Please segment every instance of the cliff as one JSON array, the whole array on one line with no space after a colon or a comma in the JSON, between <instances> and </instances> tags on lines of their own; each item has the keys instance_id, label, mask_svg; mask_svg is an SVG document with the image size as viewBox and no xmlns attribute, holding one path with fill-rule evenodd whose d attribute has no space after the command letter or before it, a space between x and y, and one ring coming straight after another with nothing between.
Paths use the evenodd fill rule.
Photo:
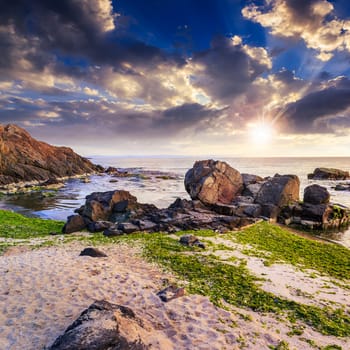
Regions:
<instances>
[{"instance_id":1,"label":"cliff","mask_svg":"<svg viewBox=\"0 0 350 350\"><path fill-rule=\"evenodd\" d=\"M95 165L87 159L80 156L71 149L67 147L59 147L53 146L35 139L25 130L13 124L9 124L5 126L0 125L0 185L4 185L26 181L45 181L49 179L67 177L100 171L100 167Z\"/></svg>"}]
</instances>

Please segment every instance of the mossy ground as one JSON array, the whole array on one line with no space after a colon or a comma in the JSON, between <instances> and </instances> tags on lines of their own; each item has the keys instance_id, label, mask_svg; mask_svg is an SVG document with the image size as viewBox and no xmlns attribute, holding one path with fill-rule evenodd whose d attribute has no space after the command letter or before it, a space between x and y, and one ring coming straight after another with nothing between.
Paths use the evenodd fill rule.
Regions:
<instances>
[{"instance_id":1,"label":"mossy ground","mask_svg":"<svg viewBox=\"0 0 350 350\"><path fill-rule=\"evenodd\" d=\"M187 247L180 244L175 236L160 233L150 234L139 233L111 238L98 234L87 236L79 236L69 235L61 236L60 243L76 240L83 241L87 244L96 246L110 244L126 243L140 245L146 258L157 263L177 276L179 280L184 282L189 293L193 293L209 296L213 303L219 306L230 305L262 313L271 313L287 319L293 324L303 323L324 334L345 337L350 337L350 314L341 308L320 307L302 304L276 296L263 290L259 287L258 280L247 268L244 260L238 260L233 264L220 259L213 253L218 249L230 249L221 244L207 243L206 255L200 248ZM343 247L310 240L295 235L280 227L265 223L261 223L241 231L234 232L219 236L242 245L246 245L251 254L259 254L270 263L279 262L285 262L307 269L311 269L334 278L341 279L346 283L350 274L350 251ZM30 239L39 237L47 239L40 242L37 246L57 244L57 240L48 234L53 231L59 232L63 226L63 222L26 218L20 215L5 211L0 211L0 236L5 238L0 249L0 254L6 245L14 244L5 239ZM204 230L194 232L198 236L205 240L218 235L211 231ZM291 336L297 334L292 331Z\"/></svg>"}]
</instances>

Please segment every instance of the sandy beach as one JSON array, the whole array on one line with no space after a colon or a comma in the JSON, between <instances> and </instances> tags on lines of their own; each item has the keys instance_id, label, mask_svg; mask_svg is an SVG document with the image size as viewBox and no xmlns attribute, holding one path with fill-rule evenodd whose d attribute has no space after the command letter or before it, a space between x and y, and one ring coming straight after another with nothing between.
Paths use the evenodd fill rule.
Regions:
<instances>
[{"instance_id":1,"label":"sandy beach","mask_svg":"<svg viewBox=\"0 0 350 350\"><path fill-rule=\"evenodd\" d=\"M109 257L103 258L95 258L78 255L85 246L77 241L64 245L37 249L37 250L14 248L7 251L0 259L0 348L4 350L35 349L46 349L94 300L106 300L113 303L131 307L139 318L143 320L150 331L148 341L151 349L265 349L274 348L283 340L287 341L291 349L310 349L315 348L298 337L286 334L290 331L288 324L269 314L261 314L227 305L227 310L217 308L206 297L195 295L187 295L166 303L162 302L156 294L164 285L175 281L173 276L164 272L158 267L143 260L140 256L140 249L125 244L111 245L100 247ZM322 290L321 281L310 284L306 277L298 274L291 278L292 268L285 265L275 265L264 269L259 259L251 258L248 262L249 268L259 274L269 273L268 280L263 287L276 293L305 302L306 295ZM349 348L350 343L348 339L324 336L306 326L303 336L323 346L329 344L337 344L344 349ZM328 290L322 294L322 300L342 304L349 308L349 291L338 287L338 291ZM293 296L300 282L304 292L303 296ZM290 285L288 289L284 284L288 279Z\"/></svg>"}]
</instances>

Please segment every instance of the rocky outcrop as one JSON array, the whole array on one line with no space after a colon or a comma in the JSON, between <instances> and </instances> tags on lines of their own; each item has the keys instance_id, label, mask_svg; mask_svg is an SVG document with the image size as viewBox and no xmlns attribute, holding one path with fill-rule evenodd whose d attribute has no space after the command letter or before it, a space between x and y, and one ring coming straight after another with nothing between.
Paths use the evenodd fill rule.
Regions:
<instances>
[{"instance_id":1,"label":"rocky outcrop","mask_svg":"<svg viewBox=\"0 0 350 350\"><path fill-rule=\"evenodd\" d=\"M346 184L337 184L334 189L334 190L339 191L350 191L350 184L348 183Z\"/></svg>"},{"instance_id":2,"label":"rocky outcrop","mask_svg":"<svg viewBox=\"0 0 350 350\"><path fill-rule=\"evenodd\" d=\"M350 179L350 176L348 171L340 170L341 169L327 168L316 168L313 173L307 175L308 179L319 180L345 180Z\"/></svg>"},{"instance_id":3,"label":"rocky outcrop","mask_svg":"<svg viewBox=\"0 0 350 350\"><path fill-rule=\"evenodd\" d=\"M80 229L82 225L92 232L103 231L105 236L113 236L135 232L174 232L183 230L210 229L223 232L240 228L255 223L260 220L278 221L284 224L300 224L317 228L324 228L328 227L337 228L350 222L350 213L346 210L329 204L330 195L326 189L317 185L308 186L305 190L303 203L299 202L300 181L296 175L277 175L263 179L258 176L246 174L242 177L240 173L232 168L228 164L211 160L195 162L195 166L186 173L185 186L192 198L200 198L193 200L177 199L168 208L158 209L154 205L138 203L136 198L126 191L120 191L96 192L86 197L86 204L76 211L78 215L70 217L65 227L66 233L73 230L74 225ZM182 238L184 244L195 245L192 240L196 241L196 237L189 235Z\"/></svg>"},{"instance_id":4,"label":"rocky outcrop","mask_svg":"<svg viewBox=\"0 0 350 350\"><path fill-rule=\"evenodd\" d=\"M32 138L28 132L21 128L12 124L5 125L7 126L0 125L0 186L14 183L36 181L43 182L60 178L70 177L90 173L103 171L103 168L92 163L87 159L80 156L71 149L66 147L56 147Z\"/></svg>"},{"instance_id":5,"label":"rocky outcrop","mask_svg":"<svg viewBox=\"0 0 350 350\"><path fill-rule=\"evenodd\" d=\"M85 350L89 349L100 350L144 350L149 349L147 338L149 338L149 331L145 329L142 320L139 319L130 308L110 303L106 301L95 301L89 308L82 312L78 319L66 329L65 333L56 339L52 346L47 350Z\"/></svg>"},{"instance_id":6,"label":"rocky outcrop","mask_svg":"<svg viewBox=\"0 0 350 350\"><path fill-rule=\"evenodd\" d=\"M348 208L329 203L330 195L326 188L316 185L312 185L305 188L304 193L304 201L300 203L296 202L283 207L279 215L278 220L281 223L287 225L294 225L303 227L308 229L327 230L339 229L344 226L348 226L350 223L350 213Z\"/></svg>"},{"instance_id":7,"label":"rocky outcrop","mask_svg":"<svg viewBox=\"0 0 350 350\"><path fill-rule=\"evenodd\" d=\"M186 190L194 200L199 200L205 204L213 204L220 203L229 204L236 196L240 194L243 188L243 180L240 173L225 162L210 160L196 161L194 165L186 174L185 179L185 186Z\"/></svg>"},{"instance_id":8,"label":"rocky outcrop","mask_svg":"<svg viewBox=\"0 0 350 350\"><path fill-rule=\"evenodd\" d=\"M193 201L178 198L175 202L165 209L159 209L153 205L138 203L136 198L126 191L109 191L107 192L97 192L87 196L85 205L77 210L78 215L74 216L74 221L81 223L85 223L85 228L92 232L104 230L105 236L112 236L140 231L147 232L175 232L180 230L203 229L211 229L223 232L251 224L260 220L256 217L250 217L242 213L227 212L219 213L199 201ZM65 227L69 226L70 217ZM76 219L75 216L79 216L80 220ZM79 230L83 229L79 225Z\"/></svg>"}]
</instances>

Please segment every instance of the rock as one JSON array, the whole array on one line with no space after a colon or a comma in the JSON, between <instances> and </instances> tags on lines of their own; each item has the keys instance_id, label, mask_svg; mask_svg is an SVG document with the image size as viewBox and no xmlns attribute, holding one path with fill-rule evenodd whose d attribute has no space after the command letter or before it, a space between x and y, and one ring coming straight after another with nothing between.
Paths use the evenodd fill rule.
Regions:
<instances>
[{"instance_id":1,"label":"rock","mask_svg":"<svg viewBox=\"0 0 350 350\"><path fill-rule=\"evenodd\" d=\"M87 227L89 231L94 233L95 232L101 232L109 228L113 225L113 223L109 221L95 221L97 222L93 222L89 223Z\"/></svg>"},{"instance_id":2,"label":"rock","mask_svg":"<svg viewBox=\"0 0 350 350\"><path fill-rule=\"evenodd\" d=\"M0 185L32 181L36 181L43 182L56 179L97 172L101 171L101 167L93 164L89 160L78 155L72 149L65 147L56 147L32 138L28 132L14 124L9 124L5 126L0 125Z\"/></svg>"},{"instance_id":3,"label":"rock","mask_svg":"<svg viewBox=\"0 0 350 350\"><path fill-rule=\"evenodd\" d=\"M295 175L275 175L275 176L267 180L262 186L256 197L255 202L262 205L272 204L280 208L287 205L291 202L299 200L299 193L300 183L299 178Z\"/></svg>"},{"instance_id":4,"label":"rock","mask_svg":"<svg viewBox=\"0 0 350 350\"><path fill-rule=\"evenodd\" d=\"M193 168L188 171L185 176L185 186L186 190L190 195L192 199L198 199L205 204L213 204L222 203L227 204L231 203L234 198L241 193L243 186L243 181L240 173L225 162L210 160L196 161Z\"/></svg>"},{"instance_id":5,"label":"rock","mask_svg":"<svg viewBox=\"0 0 350 350\"><path fill-rule=\"evenodd\" d=\"M157 224L149 220L136 220L135 222L139 228L140 230L148 232L152 232L157 231Z\"/></svg>"},{"instance_id":6,"label":"rock","mask_svg":"<svg viewBox=\"0 0 350 350\"><path fill-rule=\"evenodd\" d=\"M263 181L263 178L257 175L249 174L245 173L241 173L244 186L246 186L250 184L255 184L255 183Z\"/></svg>"},{"instance_id":7,"label":"rock","mask_svg":"<svg viewBox=\"0 0 350 350\"><path fill-rule=\"evenodd\" d=\"M164 302L168 302L174 299L181 297L185 295L185 289L183 288L178 288L178 287L174 285L171 285L169 286L158 292L157 291L157 296Z\"/></svg>"},{"instance_id":8,"label":"rock","mask_svg":"<svg viewBox=\"0 0 350 350\"><path fill-rule=\"evenodd\" d=\"M132 233L138 231L140 231L140 228L137 226L129 222L124 222L126 223L119 223L118 226L118 230L119 230L125 233Z\"/></svg>"},{"instance_id":9,"label":"rock","mask_svg":"<svg viewBox=\"0 0 350 350\"><path fill-rule=\"evenodd\" d=\"M86 228L87 227L86 222L82 216L78 215L72 215L68 217L67 220L66 224L63 226L62 233L67 234L80 231Z\"/></svg>"},{"instance_id":10,"label":"rock","mask_svg":"<svg viewBox=\"0 0 350 350\"><path fill-rule=\"evenodd\" d=\"M95 301L89 308L82 312L78 319L68 327L63 335L59 336L48 350L118 350L145 350L149 348L143 340L149 338L149 332L144 328L141 320L136 317L134 313L130 308L110 303L106 301Z\"/></svg>"},{"instance_id":11,"label":"rock","mask_svg":"<svg viewBox=\"0 0 350 350\"><path fill-rule=\"evenodd\" d=\"M136 206L137 201L136 197L132 196L128 191L116 190L118 191L95 192L87 196L85 205L82 211L81 210L81 215L86 217L94 221L102 220L103 221L109 221L113 212L116 211L121 210L125 211L127 208L130 210Z\"/></svg>"},{"instance_id":12,"label":"rock","mask_svg":"<svg viewBox=\"0 0 350 350\"><path fill-rule=\"evenodd\" d=\"M269 219L272 222L276 222L277 220L281 209L276 205L269 203L261 205L261 216L262 216Z\"/></svg>"},{"instance_id":13,"label":"rock","mask_svg":"<svg viewBox=\"0 0 350 350\"><path fill-rule=\"evenodd\" d=\"M348 171L340 170L341 169L327 168L316 168L312 174L308 174L308 179L319 180L345 180L350 179L350 176Z\"/></svg>"},{"instance_id":14,"label":"rock","mask_svg":"<svg viewBox=\"0 0 350 350\"><path fill-rule=\"evenodd\" d=\"M304 203L302 206L301 220L308 221L314 221L322 224L327 222L329 217L332 212L333 211L331 207L326 204L320 204L316 205L308 203Z\"/></svg>"},{"instance_id":15,"label":"rock","mask_svg":"<svg viewBox=\"0 0 350 350\"><path fill-rule=\"evenodd\" d=\"M184 245L191 246L196 246L200 248L205 249L205 244L198 239L199 238L193 235L189 234L187 235L185 235L181 236L179 242Z\"/></svg>"},{"instance_id":16,"label":"rock","mask_svg":"<svg viewBox=\"0 0 350 350\"><path fill-rule=\"evenodd\" d=\"M99 257L107 257L107 255L103 252L95 248L89 247L87 248L86 248L78 255L82 256Z\"/></svg>"},{"instance_id":17,"label":"rock","mask_svg":"<svg viewBox=\"0 0 350 350\"><path fill-rule=\"evenodd\" d=\"M257 196L260 190L263 185L263 183L254 183L246 185L242 193L244 197L245 196L251 197L255 199Z\"/></svg>"},{"instance_id":18,"label":"rock","mask_svg":"<svg viewBox=\"0 0 350 350\"><path fill-rule=\"evenodd\" d=\"M124 232L118 229L117 226L114 225L107 229L103 231L103 235L108 237L119 236L124 234Z\"/></svg>"},{"instance_id":19,"label":"rock","mask_svg":"<svg viewBox=\"0 0 350 350\"><path fill-rule=\"evenodd\" d=\"M330 194L326 188L315 184L313 185L307 186L304 190L304 201L305 203L318 204L325 204L329 203L330 198Z\"/></svg>"},{"instance_id":20,"label":"rock","mask_svg":"<svg viewBox=\"0 0 350 350\"><path fill-rule=\"evenodd\" d=\"M339 191L350 191L350 184L337 184L334 189L334 190Z\"/></svg>"}]
</instances>

